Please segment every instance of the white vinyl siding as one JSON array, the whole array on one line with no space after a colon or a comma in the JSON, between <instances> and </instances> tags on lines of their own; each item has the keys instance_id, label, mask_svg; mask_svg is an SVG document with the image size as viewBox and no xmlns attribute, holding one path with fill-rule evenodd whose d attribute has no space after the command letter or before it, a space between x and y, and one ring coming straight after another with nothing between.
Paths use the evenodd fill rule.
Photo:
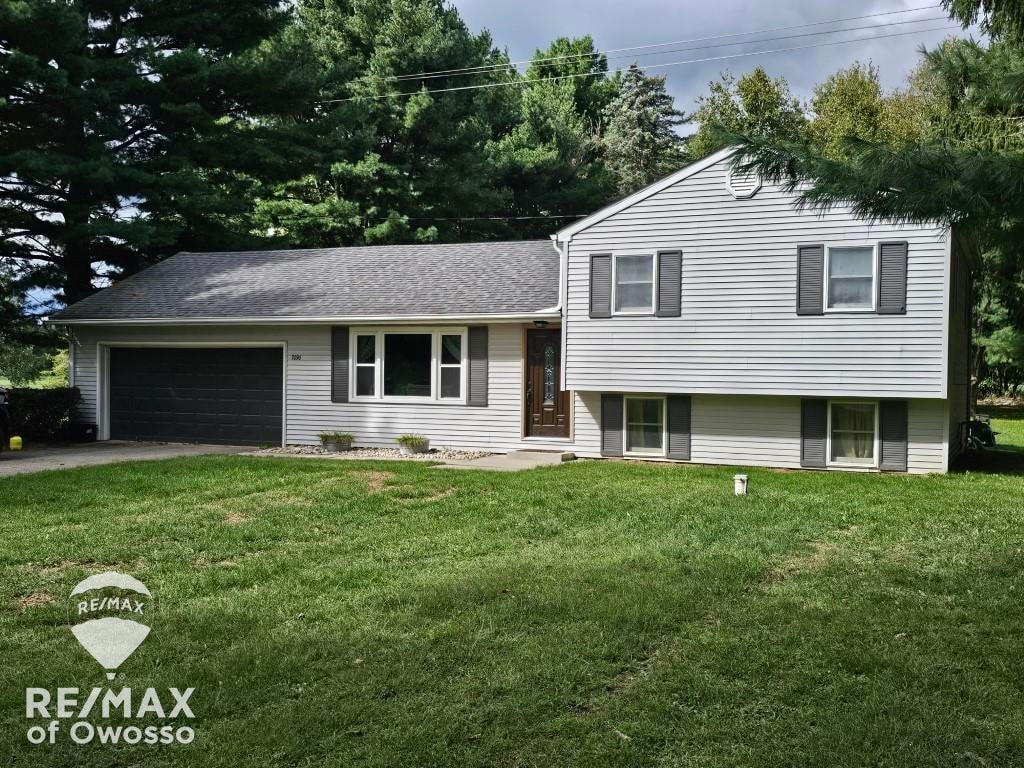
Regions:
<instances>
[{"instance_id":1,"label":"white vinyl siding","mask_svg":"<svg viewBox=\"0 0 1024 768\"><path fill-rule=\"evenodd\" d=\"M84 326L75 327L75 380L84 395L79 415L84 420L97 421L96 370L97 341L190 343L263 342L285 344L285 443L319 445L318 433L326 431L354 432L358 446L394 447L394 437L412 431L429 436L433 446L488 450L498 452L527 447L566 449L566 440L523 439L522 387L522 325L512 323L489 325L489 387L487 408L444 402L394 402L354 401L347 403L331 403L331 332L329 326L252 327L145 327L139 328ZM350 336L358 335L360 327L350 325Z\"/></svg>"},{"instance_id":2,"label":"white vinyl siding","mask_svg":"<svg viewBox=\"0 0 1024 768\"><path fill-rule=\"evenodd\" d=\"M737 200L726 189L727 161L709 167L575 234L568 245L565 376L567 388L583 391L660 392L927 398L944 398L944 292L947 231L936 227L864 222L841 205L824 214L793 209L795 196L767 183L752 199ZM797 245L811 243L833 246L874 244L891 240L909 241L907 313L903 316L844 311L809 317L796 315ZM683 251L681 317L621 316L589 318L589 254L649 254L663 249Z\"/></svg>"},{"instance_id":3,"label":"white vinyl siding","mask_svg":"<svg viewBox=\"0 0 1024 768\"><path fill-rule=\"evenodd\" d=\"M691 399L691 463L702 464L773 467L800 469L800 397L775 396L694 395ZM908 412L908 472L915 474L945 471L944 456L944 438L947 410L945 400L910 400ZM601 394L596 392L577 393L576 423L574 452L583 457L599 457ZM831 465L830 469L836 471L866 469L856 467Z\"/></svg>"},{"instance_id":4,"label":"white vinyl siding","mask_svg":"<svg viewBox=\"0 0 1024 768\"><path fill-rule=\"evenodd\" d=\"M572 411L574 441L522 439L522 326L498 324L489 326L489 407L481 408L441 403L421 404L367 402L334 403L330 401L330 328L325 326L212 328L121 328L79 327L75 329L74 379L84 398L78 415L86 421L97 421L96 372L97 342L178 343L273 342L286 344L286 443L317 445L319 431L346 431L356 433L356 445L393 447L396 436L411 431L427 435L435 446L500 451L527 447L572 450L582 457L600 457L600 392L574 393ZM693 395L691 403L691 459L693 463L800 468L800 397ZM949 417L946 401L910 400L909 413L908 470L913 473L945 471L945 453L943 443Z\"/></svg>"}]
</instances>

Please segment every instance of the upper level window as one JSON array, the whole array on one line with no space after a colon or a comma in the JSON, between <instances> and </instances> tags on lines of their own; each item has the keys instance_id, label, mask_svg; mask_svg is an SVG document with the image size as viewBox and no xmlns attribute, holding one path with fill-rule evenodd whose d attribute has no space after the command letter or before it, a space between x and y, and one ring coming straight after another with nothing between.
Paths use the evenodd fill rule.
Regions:
<instances>
[{"instance_id":1,"label":"upper level window","mask_svg":"<svg viewBox=\"0 0 1024 768\"><path fill-rule=\"evenodd\" d=\"M617 255L614 259L614 312L619 313L651 314L654 310L654 257L651 253L644 255Z\"/></svg>"},{"instance_id":2,"label":"upper level window","mask_svg":"<svg viewBox=\"0 0 1024 768\"><path fill-rule=\"evenodd\" d=\"M855 247L831 247L827 248L826 282L827 310L874 310L876 257L874 246L857 246Z\"/></svg>"},{"instance_id":3,"label":"upper level window","mask_svg":"<svg viewBox=\"0 0 1024 768\"><path fill-rule=\"evenodd\" d=\"M352 388L354 399L401 400L412 399L459 402L464 400L466 359L466 329L442 329L396 328L391 330L377 329L356 330L352 335Z\"/></svg>"}]
</instances>

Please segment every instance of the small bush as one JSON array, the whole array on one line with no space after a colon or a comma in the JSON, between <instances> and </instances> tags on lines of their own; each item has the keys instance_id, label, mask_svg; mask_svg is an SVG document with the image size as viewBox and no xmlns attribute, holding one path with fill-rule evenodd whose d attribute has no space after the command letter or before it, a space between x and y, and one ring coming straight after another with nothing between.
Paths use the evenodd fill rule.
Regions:
<instances>
[{"instance_id":1,"label":"small bush","mask_svg":"<svg viewBox=\"0 0 1024 768\"><path fill-rule=\"evenodd\" d=\"M320 433L318 436L321 442L351 442L355 440L355 435L351 433L338 432L334 433L326 432L328 433Z\"/></svg>"},{"instance_id":2,"label":"small bush","mask_svg":"<svg viewBox=\"0 0 1024 768\"><path fill-rule=\"evenodd\" d=\"M78 388L59 387L42 389L28 388L16 388L8 390L9 407L13 433L27 439L44 440L59 437L63 428L71 422L74 407L81 397Z\"/></svg>"},{"instance_id":3,"label":"small bush","mask_svg":"<svg viewBox=\"0 0 1024 768\"><path fill-rule=\"evenodd\" d=\"M424 448L429 444L429 439L425 436L414 434L405 434L396 438L396 442L401 445L411 449Z\"/></svg>"}]
</instances>

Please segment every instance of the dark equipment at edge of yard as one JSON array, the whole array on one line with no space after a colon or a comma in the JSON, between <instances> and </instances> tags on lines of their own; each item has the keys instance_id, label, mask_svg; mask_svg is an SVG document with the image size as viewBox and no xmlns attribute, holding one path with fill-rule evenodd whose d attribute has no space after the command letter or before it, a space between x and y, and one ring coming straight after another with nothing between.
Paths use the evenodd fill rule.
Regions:
<instances>
[{"instance_id":1,"label":"dark equipment at edge of yard","mask_svg":"<svg viewBox=\"0 0 1024 768\"><path fill-rule=\"evenodd\" d=\"M12 428L10 415L8 407L7 390L0 386L0 452L7 450L12 432Z\"/></svg>"},{"instance_id":2,"label":"dark equipment at edge of yard","mask_svg":"<svg viewBox=\"0 0 1024 768\"><path fill-rule=\"evenodd\" d=\"M992 448L996 446L996 435L999 433L992 429L989 416L980 414L976 414L974 419L968 422L968 447L975 450L985 447Z\"/></svg>"}]
</instances>

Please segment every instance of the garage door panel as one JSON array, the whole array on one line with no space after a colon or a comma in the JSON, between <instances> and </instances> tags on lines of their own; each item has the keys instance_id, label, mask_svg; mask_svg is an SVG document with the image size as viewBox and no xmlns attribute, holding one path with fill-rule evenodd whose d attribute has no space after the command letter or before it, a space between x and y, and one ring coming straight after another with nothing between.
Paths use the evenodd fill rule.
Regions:
<instances>
[{"instance_id":1,"label":"garage door panel","mask_svg":"<svg viewBox=\"0 0 1024 768\"><path fill-rule=\"evenodd\" d=\"M282 354L279 348L115 348L110 349L110 436L115 439L136 439L237 444L278 444L282 436Z\"/></svg>"}]
</instances>

